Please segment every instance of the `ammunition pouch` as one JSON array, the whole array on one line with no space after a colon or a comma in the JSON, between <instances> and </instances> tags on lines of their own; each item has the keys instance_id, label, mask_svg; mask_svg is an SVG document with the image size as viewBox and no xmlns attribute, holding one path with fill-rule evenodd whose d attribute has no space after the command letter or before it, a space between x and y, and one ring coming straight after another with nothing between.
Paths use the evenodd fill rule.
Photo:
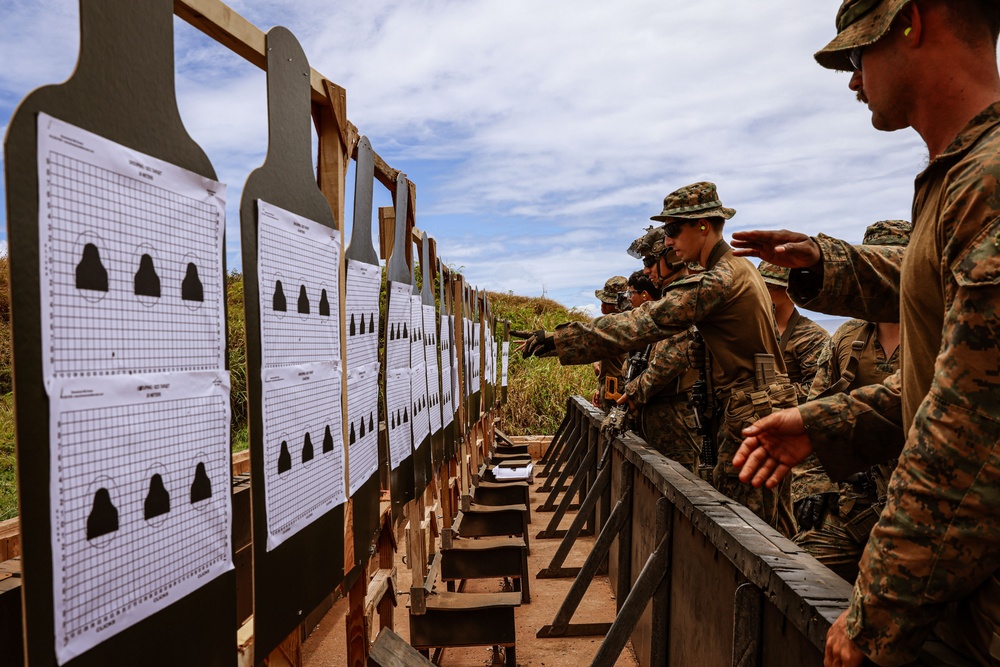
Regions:
<instances>
[{"instance_id":1,"label":"ammunition pouch","mask_svg":"<svg viewBox=\"0 0 1000 667\"><path fill-rule=\"evenodd\" d=\"M860 544L864 544L868 541L870 533L877 523L884 505L880 504L873 504L859 512L853 517L843 523L844 530L849 534L854 541Z\"/></svg>"}]
</instances>

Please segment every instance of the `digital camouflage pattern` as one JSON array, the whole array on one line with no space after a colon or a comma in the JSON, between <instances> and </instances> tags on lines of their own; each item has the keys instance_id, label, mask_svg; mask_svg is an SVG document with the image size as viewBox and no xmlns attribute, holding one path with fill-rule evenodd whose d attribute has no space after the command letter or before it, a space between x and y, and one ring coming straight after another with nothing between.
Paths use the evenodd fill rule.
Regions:
<instances>
[{"instance_id":1,"label":"digital camouflage pattern","mask_svg":"<svg viewBox=\"0 0 1000 667\"><path fill-rule=\"evenodd\" d=\"M774 394L787 389L788 396L778 395L769 409L795 405L794 392L788 384L773 325L770 302L765 285L754 267L747 259L734 257L728 244L720 240L710 254L705 271L678 279L667 286L661 299L649 302L629 312L601 317L590 323L577 322L560 325L553 333L557 356L563 364L581 364L612 354L618 354L681 333L696 325L713 357L713 388L722 396L741 389L754 390L754 353L774 354L776 371L784 382L775 387ZM737 470L732 467L731 460L742 438L739 432L744 425L762 416L751 406L733 402L733 414L720 420L718 432L719 465L713 473L713 485L733 499L746 505L766 521L789 536L794 534L788 483L777 490L758 489L739 483Z\"/></svg>"},{"instance_id":2,"label":"digital camouflage pattern","mask_svg":"<svg viewBox=\"0 0 1000 667\"><path fill-rule=\"evenodd\" d=\"M858 526L867 525L879 503L884 504L892 465L872 466L861 482L832 482L815 456L811 456L792 470L792 506L808 496L827 493L838 493L837 511L828 512L821 526L795 534L795 542L846 580L852 582L857 578L859 562L870 531L865 531L863 540L856 535L858 528L849 531L848 525ZM836 383L849 363L854 342L865 337L869 326L867 322L855 319L843 324L835 333L829 345L825 346L818 360L816 375L809 393L810 397L818 396ZM881 382L898 370L899 347L888 358L874 333L860 354L856 374L847 391Z\"/></svg>"},{"instance_id":3,"label":"digital camouflage pattern","mask_svg":"<svg viewBox=\"0 0 1000 667\"><path fill-rule=\"evenodd\" d=\"M899 10L911 0L845 0L838 11L836 19L837 35L829 44L814 55L816 61L825 68L843 71L852 71L853 67L848 58L849 52L854 48L872 44L885 34Z\"/></svg>"},{"instance_id":4,"label":"digital camouflage pattern","mask_svg":"<svg viewBox=\"0 0 1000 667\"><path fill-rule=\"evenodd\" d=\"M808 395L818 368L819 359L821 354L830 341L830 336L825 329L807 317L799 315L785 343L782 354L789 380L795 389L798 404L804 403Z\"/></svg>"},{"instance_id":5,"label":"digital camouflage pattern","mask_svg":"<svg viewBox=\"0 0 1000 667\"><path fill-rule=\"evenodd\" d=\"M864 245L897 246L904 246L908 245L912 230L912 224L905 220L882 220L869 225L866 229L862 243Z\"/></svg>"},{"instance_id":6,"label":"digital camouflage pattern","mask_svg":"<svg viewBox=\"0 0 1000 667\"><path fill-rule=\"evenodd\" d=\"M668 195L664 199L662 213L650 217L654 221L666 221L672 219L699 219L709 217L719 217L730 220L735 214L735 209L724 207L718 195L716 184L709 182L698 182L678 189Z\"/></svg>"},{"instance_id":7,"label":"digital camouflage pattern","mask_svg":"<svg viewBox=\"0 0 1000 667\"><path fill-rule=\"evenodd\" d=\"M764 261L759 261L757 268L765 283L776 287L787 288L788 282L789 269L772 264Z\"/></svg>"},{"instance_id":8,"label":"digital camouflage pattern","mask_svg":"<svg viewBox=\"0 0 1000 667\"><path fill-rule=\"evenodd\" d=\"M627 291L628 285L627 277L621 276L613 276L606 281L603 289L599 290L595 290L595 295L601 302L613 305L617 305L619 293Z\"/></svg>"},{"instance_id":9,"label":"digital camouflage pattern","mask_svg":"<svg viewBox=\"0 0 1000 667\"><path fill-rule=\"evenodd\" d=\"M653 344L647 369L625 387L625 391L639 409L637 424L639 433L648 444L661 453L694 471L700 451L700 441L695 431L696 423L693 412L689 405L689 392L698 376L698 370L693 368L690 353L694 338L692 330L685 330L679 334Z\"/></svg>"},{"instance_id":10,"label":"digital camouflage pattern","mask_svg":"<svg viewBox=\"0 0 1000 667\"><path fill-rule=\"evenodd\" d=\"M871 443L872 413L889 415L907 428L907 437L889 485L887 503L866 547L848 614L848 633L866 654L880 664L897 665L910 661L950 603L958 603L959 629L940 629L946 642L974 653L981 664L990 665L989 647L1000 625L996 576L1000 560L1000 342L1000 104L993 105L972 119L947 149L916 178L913 235L904 261L888 247L859 247L824 240L822 284L804 277L798 293L817 297L802 305L832 313L835 302L855 308L853 315L869 321L890 321L898 302L901 325L901 370L879 386L852 391L843 414L832 413L826 399L800 407L817 454L833 479L837 477L827 457L861 434ZM864 459L857 447L850 448L855 464ZM798 272L791 273L790 293L795 294Z\"/></svg>"}]
</instances>

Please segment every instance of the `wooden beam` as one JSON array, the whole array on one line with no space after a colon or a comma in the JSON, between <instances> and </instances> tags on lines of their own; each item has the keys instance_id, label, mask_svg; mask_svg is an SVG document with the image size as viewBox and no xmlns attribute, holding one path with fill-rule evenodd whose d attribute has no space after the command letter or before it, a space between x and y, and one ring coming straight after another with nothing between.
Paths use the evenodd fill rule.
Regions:
<instances>
[{"instance_id":1,"label":"wooden beam","mask_svg":"<svg viewBox=\"0 0 1000 667\"><path fill-rule=\"evenodd\" d=\"M220 0L174 0L174 14L261 69L266 71L266 56L265 33ZM328 78L311 67L310 75L311 97L314 104L325 105L329 99L327 89ZM398 170L392 168L376 153L374 157L376 179L388 189L393 191ZM357 128L348 122L344 126L346 131L359 135Z\"/></svg>"}]
</instances>

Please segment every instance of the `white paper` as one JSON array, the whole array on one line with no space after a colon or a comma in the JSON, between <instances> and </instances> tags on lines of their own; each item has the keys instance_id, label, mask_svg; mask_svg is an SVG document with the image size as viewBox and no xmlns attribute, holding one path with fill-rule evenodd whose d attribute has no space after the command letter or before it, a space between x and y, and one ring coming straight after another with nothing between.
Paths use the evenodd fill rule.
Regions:
<instances>
[{"instance_id":1,"label":"white paper","mask_svg":"<svg viewBox=\"0 0 1000 667\"><path fill-rule=\"evenodd\" d=\"M388 287L388 332L386 336L386 364L388 370L405 369L410 368L410 331L411 308L410 297L413 287L407 283L389 282Z\"/></svg>"},{"instance_id":2,"label":"white paper","mask_svg":"<svg viewBox=\"0 0 1000 667\"><path fill-rule=\"evenodd\" d=\"M397 469L402 461L412 455L413 451L410 421L411 412L410 401L410 370L406 368L386 370L386 400L388 409L387 426L389 430L389 443L390 465L392 470Z\"/></svg>"},{"instance_id":3,"label":"white paper","mask_svg":"<svg viewBox=\"0 0 1000 667\"><path fill-rule=\"evenodd\" d=\"M510 352L510 341L504 341L502 345L501 383L501 386L506 387L508 386L508 375Z\"/></svg>"},{"instance_id":4,"label":"white paper","mask_svg":"<svg viewBox=\"0 0 1000 667\"><path fill-rule=\"evenodd\" d=\"M39 217L42 360L42 371L47 387L56 379L99 375L223 369L225 350L224 290L222 264L225 221L225 186L40 113L38 122Z\"/></svg>"},{"instance_id":5,"label":"white paper","mask_svg":"<svg viewBox=\"0 0 1000 667\"><path fill-rule=\"evenodd\" d=\"M441 391L442 427L446 427L453 421L454 413L453 395L452 360L454 353L452 347L451 318L443 313L440 317L440 330L441 376L442 384Z\"/></svg>"},{"instance_id":6,"label":"white paper","mask_svg":"<svg viewBox=\"0 0 1000 667\"><path fill-rule=\"evenodd\" d=\"M61 664L144 619L233 568L231 559L230 412L228 372L209 372L57 379L50 385L51 480L51 527L56 658Z\"/></svg>"},{"instance_id":7,"label":"white paper","mask_svg":"<svg viewBox=\"0 0 1000 667\"><path fill-rule=\"evenodd\" d=\"M379 266L348 259L346 270L346 298L345 327L347 343L347 366L348 370L378 362L379 307L379 295L381 279L381 270Z\"/></svg>"},{"instance_id":8,"label":"white paper","mask_svg":"<svg viewBox=\"0 0 1000 667\"><path fill-rule=\"evenodd\" d=\"M263 372L263 424L265 483L268 531L267 550L272 550L288 538L346 500L344 469L344 452L341 419L341 375L337 361L268 369Z\"/></svg>"},{"instance_id":9,"label":"white paper","mask_svg":"<svg viewBox=\"0 0 1000 667\"><path fill-rule=\"evenodd\" d=\"M349 495L353 495L378 469L378 388L379 366L377 362L348 370L347 379L348 403L348 450L349 472Z\"/></svg>"},{"instance_id":10,"label":"white paper","mask_svg":"<svg viewBox=\"0 0 1000 667\"><path fill-rule=\"evenodd\" d=\"M496 466L492 468L492 472L497 480L526 480L530 478L532 473L533 467L532 463L528 463L525 467L514 467Z\"/></svg>"},{"instance_id":11,"label":"white paper","mask_svg":"<svg viewBox=\"0 0 1000 667\"><path fill-rule=\"evenodd\" d=\"M482 355L481 348L481 328L479 322L474 322L472 325L472 339L473 343L472 350L472 367L471 371L472 379L472 393L478 393L481 389L481 359Z\"/></svg>"},{"instance_id":12,"label":"white paper","mask_svg":"<svg viewBox=\"0 0 1000 667\"><path fill-rule=\"evenodd\" d=\"M424 343L428 413L431 435L440 431L442 427L441 404L441 384L438 361L438 350L437 315L434 305L422 305L424 332Z\"/></svg>"},{"instance_id":13,"label":"white paper","mask_svg":"<svg viewBox=\"0 0 1000 667\"><path fill-rule=\"evenodd\" d=\"M430 435L427 403L426 382L426 372L425 365L421 362L412 369L409 374L411 386L410 404L412 417L411 424L413 435L414 450Z\"/></svg>"},{"instance_id":14,"label":"white paper","mask_svg":"<svg viewBox=\"0 0 1000 667\"><path fill-rule=\"evenodd\" d=\"M339 232L258 199L258 255L262 341L262 367L268 368L340 359L339 314L339 263L340 245Z\"/></svg>"}]
</instances>

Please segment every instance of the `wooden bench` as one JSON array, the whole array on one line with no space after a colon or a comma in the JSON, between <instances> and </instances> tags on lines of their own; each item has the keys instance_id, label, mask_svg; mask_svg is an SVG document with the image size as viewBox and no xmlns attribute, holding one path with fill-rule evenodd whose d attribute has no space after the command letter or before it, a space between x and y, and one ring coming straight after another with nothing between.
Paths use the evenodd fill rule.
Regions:
<instances>
[{"instance_id":1,"label":"wooden bench","mask_svg":"<svg viewBox=\"0 0 1000 667\"><path fill-rule=\"evenodd\" d=\"M425 613L418 615L410 613L410 643L415 649L427 650L438 648L481 646L501 646L505 648L506 662L507 667L516 667L516 645L515 608L521 604L521 593L468 593L438 592L427 596Z\"/></svg>"},{"instance_id":2,"label":"wooden bench","mask_svg":"<svg viewBox=\"0 0 1000 667\"><path fill-rule=\"evenodd\" d=\"M440 578L447 583L448 591L454 591L455 582L468 579L478 579L508 577L514 579L514 591L521 591L522 603L530 603L530 589L528 568L527 547L521 538L498 537L478 539L459 539L453 540L450 547L442 547L441 551Z\"/></svg>"}]
</instances>

